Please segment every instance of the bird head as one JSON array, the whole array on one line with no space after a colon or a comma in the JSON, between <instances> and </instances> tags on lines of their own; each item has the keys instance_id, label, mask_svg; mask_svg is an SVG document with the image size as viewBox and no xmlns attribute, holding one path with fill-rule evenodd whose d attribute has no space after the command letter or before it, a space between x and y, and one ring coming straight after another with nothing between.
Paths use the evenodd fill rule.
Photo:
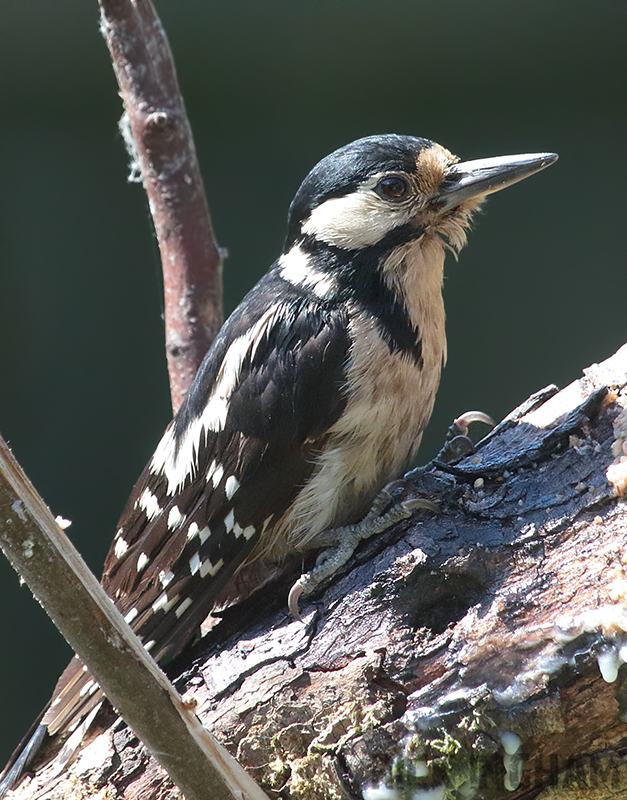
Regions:
<instances>
[{"instance_id":1,"label":"bird head","mask_svg":"<svg viewBox=\"0 0 627 800\"><path fill-rule=\"evenodd\" d=\"M413 241L438 235L457 251L465 242L465 231L474 212L486 196L523 179L553 163L558 155L547 153L498 157L462 162L447 149L427 139L389 134L366 137L342 147L321 160L303 181L290 207L285 253L296 243L311 241L345 251L360 251L374 247L385 251Z\"/></svg>"}]
</instances>

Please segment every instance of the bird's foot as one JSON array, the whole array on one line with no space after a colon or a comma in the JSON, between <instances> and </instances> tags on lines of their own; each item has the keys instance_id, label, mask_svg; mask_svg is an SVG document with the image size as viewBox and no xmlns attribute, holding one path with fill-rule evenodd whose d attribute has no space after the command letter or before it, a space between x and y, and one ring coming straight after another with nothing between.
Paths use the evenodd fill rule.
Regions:
<instances>
[{"instance_id":1,"label":"bird's foot","mask_svg":"<svg viewBox=\"0 0 627 800\"><path fill-rule=\"evenodd\" d=\"M492 427L496 426L494 420L488 415L480 411L471 411L463 414L453 421L447 432L444 445L432 462L443 464L455 463L474 452L474 444L468 435L469 425L476 422L481 422Z\"/></svg>"},{"instance_id":2,"label":"bird's foot","mask_svg":"<svg viewBox=\"0 0 627 800\"><path fill-rule=\"evenodd\" d=\"M325 580L337 572L351 557L361 542L387 529L399 521L409 518L415 509L422 508L438 512L438 506L431 501L423 498L397 499L406 485L407 479L415 479L433 467L455 463L474 451L474 446L468 435L468 426L477 421L494 427L495 423L486 413L471 410L457 418L448 429L444 446L430 463L408 473L403 479L391 482L377 495L368 513L359 523L322 532L308 544L310 548L325 547L317 559L314 568L300 577L292 587L288 596L288 607L295 620L301 620L298 603L301 596L309 594Z\"/></svg>"},{"instance_id":3,"label":"bird's foot","mask_svg":"<svg viewBox=\"0 0 627 800\"><path fill-rule=\"evenodd\" d=\"M446 434L444 445L435 457L427 464L412 470L404 475L405 480L416 480L423 474L433 469L444 468L448 465L452 465L475 452L475 446L468 434L470 423L481 422L493 428L496 424L489 415L479 411L471 411L463 414L452 422Z\"/></svg>"},{"instance_id":4,"label":"bird's foot","mask_svg":"<svg viewBox=\"0 0 627 800\"><path fill-rule=\"evenodd\" d=\"M301 596L309 594L326 579L336 573L351 557L361 542L387 529L399 521L409 518L415 509L422 507L436 512L439 508L430 501L418 497L395 502L394 495L399 494L405 486L405 480L398 480L389 484L377 495L368 513L359 523L339 528L323 531L310 543L311 547L323 547L327 548L318 556L314 568L300 577L292 587L288 596L288 608L295 619L301 621L298 603Z\"/></svg>"}]
</instances>

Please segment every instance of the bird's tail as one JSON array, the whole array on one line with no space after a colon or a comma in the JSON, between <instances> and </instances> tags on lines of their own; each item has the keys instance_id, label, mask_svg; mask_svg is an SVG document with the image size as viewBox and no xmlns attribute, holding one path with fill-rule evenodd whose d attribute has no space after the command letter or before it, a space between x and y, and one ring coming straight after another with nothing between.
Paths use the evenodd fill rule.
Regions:
<instances>
[{"instance_id":1,"label":"bird's tail","mask_svg":"<svg viewBox=\"0 0 627 800\"><path fill-rule=\"evenodd\" d=\"M38 719L31 727L12 755L0 776L0 800L6 796L7 792L14 788L24 771L28 766L46 738L47 728L39 722L46 710L40 714Z\"/></svg>"},{"instance_id":2,"label":"bird's tail","mask_svg":"<svg viewBox=\"0 0 627 800\"><path fill-rule=\"evenodd\" d=\"M81 661L75 655L58 682L51 700L15 750L0 776L0 800L4 798L9 790L15 787L24 772L32 762L42 745L50 738L62 733L70 733L61 751L55 758L55 773L60 773L78 749L84 737L103 703L104 697L98 685Z\"/></svg>"}]
</instances>

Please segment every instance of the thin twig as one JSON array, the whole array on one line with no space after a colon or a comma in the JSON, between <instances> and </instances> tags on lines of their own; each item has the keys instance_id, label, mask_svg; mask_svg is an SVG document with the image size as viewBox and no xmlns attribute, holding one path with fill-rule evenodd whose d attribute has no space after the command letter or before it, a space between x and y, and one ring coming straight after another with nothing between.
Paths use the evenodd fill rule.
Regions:
<instances>
[{"instance_id":1,"label":"thin twig","mask_svg":"<svg viewBox=\"0 0 627 800\"><path fill-rule=\"evenodd\" d=\"M61 529L0 436L0 548L75 651L87 666L113 705L155 756L188 800L247 798L251 800L267 800L266 796L230 755L204 728L194 713L186 708L180 696L148 654Z\"/></svg>"},{"instance_id":2,"label":"thin twig","mask_svg":"<svg viewBox=\"0 0 627 800\"><path fill-rule=\"evenodd\" d=\"M164 282L166 338L166 347L173 411L177 410L222 322L222 294L221 255L215 239L191 130L179 87L169 43L151 0L99 0L103 31L111 56L134 143L134 151L148 198L161 254Z\"/></svg>"}]
</instances>

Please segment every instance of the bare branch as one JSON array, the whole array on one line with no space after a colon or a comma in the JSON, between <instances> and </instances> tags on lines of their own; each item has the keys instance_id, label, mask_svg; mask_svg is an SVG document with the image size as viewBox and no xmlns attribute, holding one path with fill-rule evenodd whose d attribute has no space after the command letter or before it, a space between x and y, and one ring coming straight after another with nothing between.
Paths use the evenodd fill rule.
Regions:
<instances>
[{"instance_id":1,"label":"bare branch","mask_svg":"<svg viewBox=\"0 0 627 800\"><path fill-rule=\"evenodd\" d=\"M177 410L208 348L222 324L222 292L221 255L215 239L191 130L180 91L169 43L151 0L99 0L103 32L110 52L134 143L136 156L149 202L162 259L165 301L166 347L173 411Z\"/></svg>"},{"instance_id":2,"label":"bare branch","mask_svg":"<svg viewBox=\"0 0 627 800\"><path fill-rule=\"evenodd\" d=\"M187 708L178 693L145 650L63 532L11 453L4 440L0 436L0 547L64 636L89 669L113 705L155 756L188 800L205 800L209 797L241 799L242 793L251 800L267 800L266 796L221 745L204 729L196 715Z\"/></svg>"},{"instance_id":3,"label":"bare branch","mask_svg":"<svg viewBox=\"0 0 627 800\"><path fill-rule=\"evenodd\" d=\"M627 352L627 344L612 357L583 371L585 376L559 392L553 386L529 398L480 443L475 453L445 470L430 470L409 483L408 492L439 501L440 513L422 512L363 546L348 569L301 604L305 626L290 618L284 605L292 575L244 603L229 609L200 645L177 664L182 683L197 701L202 719L273 798L319 800L347 797L479 797L489 800L513 800L624 797L627 784L626 736L627 682L626 546L627 542ZM166 795L167 782L156 780L153 761L142 755L141 745L111 728L89 746L104 756L73 765L53 792L43 770L20 788L14 800L82 800L85 786L105 786L123 800ZM133 777L123 785L111 775L129 774Z\"/></svg>"}]
</instances>

